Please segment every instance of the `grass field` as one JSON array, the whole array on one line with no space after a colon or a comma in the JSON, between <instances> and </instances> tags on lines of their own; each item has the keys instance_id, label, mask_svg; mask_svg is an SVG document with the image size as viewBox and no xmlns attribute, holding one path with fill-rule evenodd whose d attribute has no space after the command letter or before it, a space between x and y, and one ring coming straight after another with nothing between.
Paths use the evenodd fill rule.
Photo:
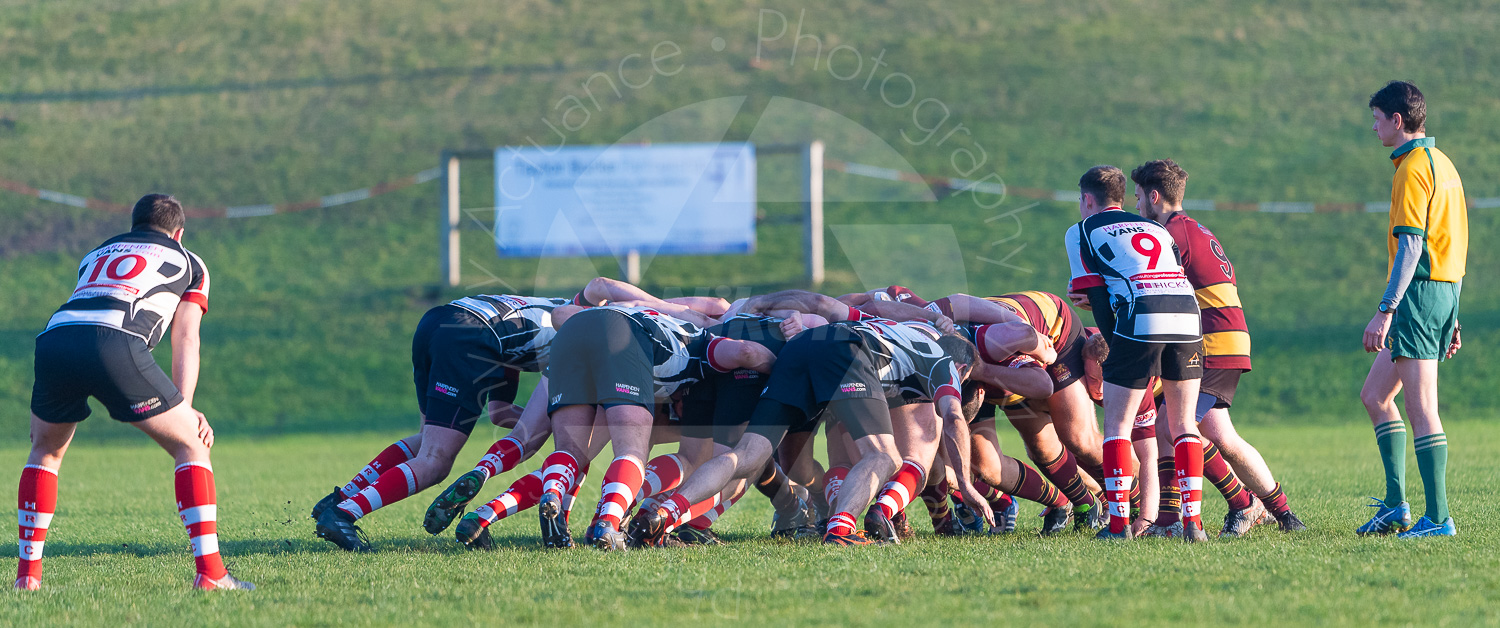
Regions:
<instances>
[{"instance_id":1,"label":"grass field","mask_svg":"<svg viewBox=\"0 0 1500 628\"><path fill-rule=\"evenodd\" d=\"M1041 540L1035 504L1023 506L1019 533L1005 538L938 539L923 531L915 541L898 546L843 549L773 543L763 538L771 508L753 492L719 522L729 546L603 555L593 550L540 551L536 520L530 511L497 524L494 552L467 552L446 536L430 537L420 530L421 514L434 493L424 493L365 519L378 554L349 555L314 537L306 512L314 501L401 433L223 439L214 451L219 490L221 547L233 571L261 587L256 593L200 595L190 590L191 558L171 507L170 462L158 449L138 444L77 445L61 471L59 512L49 533L44 591L0 594L0 623L11 625L114 625L125 622L165 625L364 625L478 623L666 625L744 624L857 625L964 624L1091 625L1500 625L1493 595L1500 586L1500 534L1493 528L1489 484L1500 472L1500 430L1491 423L1463 422L1446 426L1453 444L1448 485L1460 537L1414 541L1357 538L1351 531L1368 516L1362 497L1381 486L1372 437L1367 426L1284 426L1243 430L1262 449L1310 530L1294 537L1260 527L1247 539L1196 546L1153 540L1118 547L1073 534ZM481 456L490 436L482 431L459 458L463 468ZM1204 520L1223 518L1223 500L1209 494ZM25 457L22 448L6 447L0 458L13 468ZM486 486L485 496L497 493L522 469ZM908 510L920 531L927 530L922 506ZM590 478L583 495L597 498L598 478ZM1413 484L1411 502L1421 512L1420 488ZM574 534L581 534L587 517L575 517Z\"/></svg>"}]
</instances>

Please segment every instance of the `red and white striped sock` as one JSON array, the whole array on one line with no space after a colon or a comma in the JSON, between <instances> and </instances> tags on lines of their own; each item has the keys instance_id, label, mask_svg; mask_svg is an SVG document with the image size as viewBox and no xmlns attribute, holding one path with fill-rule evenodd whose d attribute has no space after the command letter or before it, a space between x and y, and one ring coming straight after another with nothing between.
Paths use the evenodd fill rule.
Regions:
<instances>
[{"instance_id":1,"label":"red and white striped sock","mask_svg":"<svg viewBox=\"0 0 1500 628\"><path fill-rule=\"evenodd\" d=\"M646 465L643 485L641 491L637 496L637 500L656 495L677 488L683 478L684 472L684 465L681 459L675 454L665 454L651 459Z\"/></svg>"},{"instance_id":2,"label":"red and white striped sock","mask_svg":"<svg viewBox=\"0 0 1500 628\"><path fill-rule=\"evenodd\" d=\"M741 491L734 494L726 501L722 501L711 509L699 516L687 522L687 526L700 530L705 530L711 527L724 512L735 504L741 496L745 493Z\"/></svg>"},{"instance_id":3,"label":"red and white striped sock","mask_svg":"<svg viewBox=\"0 0 1500 628\"><path fill-rule=\"evenodd\" d=\"M57 475L55 470L40 465L24 465L18 488L19 558L16 584L18 588L32 589L39 585L42 574L42 559L45 540L48 528L55 512L57 497ZM26 581L28 577L35 581Z\"/></svg>"},{"instance_id":4,"label":"red and white striped sock","mask_svg":"<svg viewBox=\"0 0 1500 628\"><path fill-rule=\"evenodd\" d=\"M542 468L542 492L552 492L560 496L567 494L574 482L579 470L580 464L574 456L564 451L555 451L545 459Z\"/></svg>"},{"instance_id":5,"label":"red and white striped sock","mask_svg":"<svg viewBox=\"0 0 1500 628\"><path fill-rule=\"evenodd\" d=\"M373 483L354 496L338 504L339 508L352 516L357 520L377 510L406 498L420 490L415 474L405 462L384 473Z\"/></svg>"},{"instance_id":6,"label":"red and white striped sock","mask_svg":"<svg viewBox=\"0 0 1500 628\"><path fill-rule=\"evenodd\" d=\"M487 527L492 523L537 505L541 495L541 471L534 471L518 479L503 493L473 511L479 519L482 527Z\"/></svg>"},{"instance_id":7,"label":"red and white striped sock","mask_svg":"<svg viewBox=\"0 0 1500 628\"><path fill-rule=\"evenodd\" d=\"M613 527L618 528L626 511L628 511L644 481L644 468L639 461L628 457L618 457L609 466L602 480L604 484L598 509L592 524L601 521L607 522Z\"/></svg>"},{"instance_id":8,"label":"red and white striped sock","mask_svg":"<svg viewBox=\"0 0 1500 628\"><path fill-rule=\"evenodd\" d=\"M495 442L477 464L475 469L484 472L487 480L512 469L521 461L523 452L522 444L517 440L509 436Z\"/></svg>"},{"instance_id":9,"label":"red and white striped sock","mask_svg":"<svg viewBox=\"0 0 1500 628\"><path fill-rule=\"evenodd\" d=\"M830 518L825 532L830 535L841 536L853 535L857 529L854 516L850 513L846 512L839 512Z\"/></svg>"},{"instance_id":10,"label":"red and white striped sock","mask_svg":"<svg viewBox=\"0 0 1500 628\"><path fill-rule=\"evenodd\" d=\"M925 472L919 464L910 460L905 460L898 471L885 486L877 498L875 506L880 508L887 518L893 517L898 513L902 512L911 501L918 486L925 486Z\"/></svg>"},{"instance_id":11,"label":"red and white striped sock","mask_svg":"<svg viewBox=\"0 0 1500 628\"><path fill-rule=\"evenodd\" d=\"M824 476L825 486L823 491L825 500L830 507L836 505L836 499L842 484L849 470L849 467L839 466L828 468Z\"/></svg>"},{"instance_id":12,"label":"red and white striped sock","mask_svg":"<svg viewBox=\"0 0 1500 628\"><path fill-rule=\"evenodd\" d=\"M570 516L578 494L585 483L587 474L589 470L589 466L585 465L577 471L575 479L573 480L567 493L562 496L561 504L563 512L564 521L567 521Z\"/></svg>"},{"instance_id":13,"label":"red and white striped sock","mask_svg":"<svg viewBox=\"0 0 1500 628\"><path fill-rule=\"evenodd\" d=\"M720 505L722 498L721 494L716 494L711 497L695 504L685 511L668 526L667 531L671 531L701 517Z\"/></svg>"},{"instance_id":14,"label":"red and white striped sock","mask_svg":"<svg viewBox=\"0 0 1500 628\"><path fill-rule=\"evenodd\" d=\"M176 466L174 474L174 483L177 506L180 518L188 533L194 554L197 575L210 579L222 578L227 572L219 553L216 525L216 496L214 478L211 468L207 462L188 462Z\"/></svg>"},{"instance_id":15,"label":"red and white striped sock","mask_svg":"<svg viewBox=\"0 0 1500 628\"><path fill-rule=\"evenodd\" d=\"M1174 452L1176 463L1176 481L1181 497L1181 515L1184 525L1195 524L1202 528L1201 511L1203 463L1203 446L1200 438L1193 434L1185 434L1175 439Z\"/></svg>"},{"instance_id":16,"label":"red and white striped sock","mask_svg":"<svg viewBox=\"0 0 1500 628\"><path fill-rule=\"evenodd\" d=\"M1125 531L1129 524L1129 498L1131 485L1134 477L1131 455L1131 440L1127 437L1111 437L1106 439L1103 445L1104 473L1104 481L1109 510L1109 531L1117 534Z\"/></svg>"},{"instance_id":17,"label":"red and white striped sock","mask_svg":"<svg viewBox=\"0 0 1500 628\"><path fill-rule=\"evenodd\" d=\"M692 518L687 515L692 509L692 504L687 501L687 499L680 494L675 494L670 497L662 501L657 508L662 512L669 523L668 531L675 526L677 522ZM717 495L712 499L717 499Z\"/></svg>"},{"instance_id":18,"label":"red and white striped sock","mask_svg":"<svg viewBox=\"0 0 1500 628\"><path fill-rule=\"evenodd\" d=\"M378 479L382 473L396 465L407 462L415 457L416 452L402 440L398 440L380 453L346 484L340 490L346 498L352 497Z\"/></svg>"}]
</instances>

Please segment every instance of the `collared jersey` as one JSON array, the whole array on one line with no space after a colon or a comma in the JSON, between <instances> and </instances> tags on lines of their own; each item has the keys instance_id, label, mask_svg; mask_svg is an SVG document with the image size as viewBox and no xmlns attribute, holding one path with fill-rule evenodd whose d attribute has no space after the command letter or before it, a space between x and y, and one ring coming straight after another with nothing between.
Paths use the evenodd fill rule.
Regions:
<instances>
[{"instance_id":1,"label":"collared jersey","mask_svg":"<svg viewBox=\"0 0 1500 628\"><path fill-rule=\"evenodd\" d=\"M1175 242L1164 227L1138 215L1111 207L1070 227L1065 238L1071 272L1070 291L1079 292L1101 286L1107 289L1116 320L1114 332L1117 336L1148 343L1178 343L1195 342L1201 339L1200 317L1192 286L1184 274Z\"/></svg>"},{"instance_id":2,"label":"collared jersey","mask_svg":"<svg viewBox=\"0 0 1500 628\"><path fill-rule=\"evenodd\" d=\"M507 367L526 372L541 372L546 365L550 351L550 344L556 333L550 314L555 308L570 303L567 299L504 295L476 295L452 301L450 305L464 309L486 323L494 334L500 348L499 352Z\"/></svg>"},{"instance_id":3,"label":"collared jersey","mask_svg":"<svg viewBox=\"0 0 1500 628\"><path fill-rule=\"evenodd\" d=\"M989 301L994 302L1012 311L1037 331L1050 339L1058 350L1062 349L1066 340L1078 324L1076 315L1060 297L1043 291L1025 291L993 297L985 297Z\"/></svg>"},{"instance_id":4,"label":"collared jersey","mask_svg":"<svg viewBox=\"0 0 1500 628\"><path fill-rule=\"evenodd\" d=\"M1200 309L1206 368L1251 370L1251 341L1237 289L1235 270L1222 246L1213 233L1181 211L1172 213L1164 226L1177 244L1186 277L1192 285Z\"/></svg>"},{"instance_id":5,"label":"collared jersey","mask_svg":"<svg viewBox=\"0 0 1500 628\"><path fill-rule=\"evenodd\" d=\"M961 399L962 380L957 366L937 342L942 335L936 328L924 322L897 322L885 319L875 318L866 320L837 322L832 324L847 326L862 337L864 346L870 351L886 397L919 402L933 402L944 395Z\"/></svg>"},{"instance_id":6,"label":"collared jersey","mask_svg":"<svg viewBox=\"0 0 1500 628\"><path fill-rule=\"evenodd\" d=\"M1468 244L1468 229L1466 203L1461 179L1451 161L1435 147L1435 138L1425 137L1408 141L1390 155L1397 169L1393 175L1388 240L1388 275L1393 264L1397 248L1396 235L1413 234L1423 238L1423 248L1414 278L1455 283L1464 277Z\"/></svg>"},{"instance_id":7,"label":"collared jersey","mask_svg":"<svg viewBox=\"0 0 1500 628\"><path fill-rule=\"evenodd\" d=\"M71 297L49 320L46 330L65 325L89 324L115 328L144 339L149 350L154 347L165 334L181 301L196 303L206 312L210 285L208 272L201 259L169 236L156 230L143 229L126 233L110 239L88 253L78 265L78 279Z\"/></svg>"}]
</instances>

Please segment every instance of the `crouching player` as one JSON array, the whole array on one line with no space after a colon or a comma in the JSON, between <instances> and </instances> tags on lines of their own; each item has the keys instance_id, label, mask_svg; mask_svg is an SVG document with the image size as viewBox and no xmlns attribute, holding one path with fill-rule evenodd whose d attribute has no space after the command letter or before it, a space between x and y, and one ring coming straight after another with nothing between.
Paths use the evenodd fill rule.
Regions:
<instances>
[{"instance_id":1,"label":"crouching player","mask_svg":"<svg viewBox=\"0 0 1500 628\"><path fill-rule=\"evenodd\" d=\"M1136 471L1131 449L1132 420L1153 376L1163 378L1167 424L1174 442L1177 482L1181 491L1185 539L1191 542L1206 540L1201 520L1202 441L1193 418L1202 370L1202 347L1199 309L1191 285L1184 274L1174 242L1163 226L1122 210L1125 174L1113 166L1096 166L1080 178L1080 221L1068 230L1065 240L1071 268L1070 295L1080 307L1089 307L1111 350L1103 365L1104 445L1104 481L1110 513L1109 526L1098 534L1099 539L1132 539L1128 498Z\"/></svg>"},{"instance_id":2,"label":"crouching player","mask_svg":"<svg viewBox=\"0 0 1500 628\"><path fill-rule=\"evenodd\" d=\"M36 340L34 386L31 405L31 450L21 475L18 494L20 558L14 588L35 591L41 584L43 547L57 503L57 473L78 423L90 416L88 397L97 399L115 420L126 422L146 433L174 458L177 511L189 534L196 565L195 587L202 590L229 589L254 590L253 585L230 576L223 563L217 545L215 484L209 453L215 438L206 418L192 406L199 372L199 324L208 307L209 275L201 259L181 245L186 213L172 196L153 194L141 198L132 209L132 231L107 240L83 258L73 296L56 312ZM156 364L150 352L170 328L172 332L172 375L170 379Z\"/></svg>"}]
</instances>

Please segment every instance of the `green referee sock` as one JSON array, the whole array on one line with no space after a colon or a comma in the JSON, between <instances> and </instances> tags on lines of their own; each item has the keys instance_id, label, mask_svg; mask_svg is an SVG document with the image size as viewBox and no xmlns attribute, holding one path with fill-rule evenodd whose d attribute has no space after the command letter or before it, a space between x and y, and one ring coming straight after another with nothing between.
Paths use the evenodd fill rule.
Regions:
<instances>
[{"instance_id":1,"label":"green referee sock","mask_svg":"<svg viewBox=\"0 0 1500 628\"><path fill-rule=\"evenodd\" d=\"M1384 503L1387 508L1394 508L1404 500L1406 463L1405 459L1406 431L1404 423L1400 419L1375 426L1375 432L1385 474L1386 492Z\"/></svg>"},{"instance_id":2,"label":"green referee sock","mask_svg":"<svg viewBox=\"0 0 1500 628\"><path fill-rule=\"evenodd\" d=\"M1415 438L1415 451L1420 474L1423 482L1426 504L1425 515L1434 523L1441 524L1450 517L1446 494L1446 467L1448 456L1448 448L1445 433L1439 432Z\"/></svg>"}]
</instances>

